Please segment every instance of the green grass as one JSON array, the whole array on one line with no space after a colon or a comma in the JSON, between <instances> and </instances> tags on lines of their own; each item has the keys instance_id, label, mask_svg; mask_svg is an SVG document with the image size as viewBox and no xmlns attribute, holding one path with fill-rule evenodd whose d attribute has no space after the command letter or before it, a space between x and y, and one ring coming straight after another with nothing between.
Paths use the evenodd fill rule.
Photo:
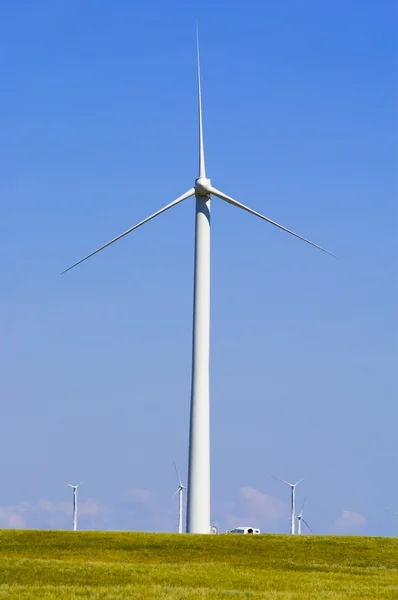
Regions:
<instances>
[{"instance_id":1,"label":"green grass","mask_svg":"<svg viewBox=\"0 0 398 600\"><path fill-rule=\"evenodd\" d=\"M0 531L0 599L14 600L57 599L61 600L86 599L100 600L151 599L189 600L194 599L257 599L288 600L348 599L353 600L398 599L398 540L385 538L260 535L256 536L223 535L195 536L168 534L38 531L8 531Z\"/></svg>"}]
</instances>

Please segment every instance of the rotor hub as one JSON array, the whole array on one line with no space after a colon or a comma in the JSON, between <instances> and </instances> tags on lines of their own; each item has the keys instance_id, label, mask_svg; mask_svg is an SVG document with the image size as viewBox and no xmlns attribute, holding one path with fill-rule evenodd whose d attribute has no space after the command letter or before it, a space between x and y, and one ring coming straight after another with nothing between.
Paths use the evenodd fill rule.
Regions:
<instances>
[{"instance_id":1,"label":"rotor hub","mask_svg":"<svg viewBox=\"0 0 398 600\"><path fill-rule=\"evenodd\" d=\"M210 179L203 177L201 177L195 180L195 195L210 197L211 183Z\"/></svg>"}]
</instances>

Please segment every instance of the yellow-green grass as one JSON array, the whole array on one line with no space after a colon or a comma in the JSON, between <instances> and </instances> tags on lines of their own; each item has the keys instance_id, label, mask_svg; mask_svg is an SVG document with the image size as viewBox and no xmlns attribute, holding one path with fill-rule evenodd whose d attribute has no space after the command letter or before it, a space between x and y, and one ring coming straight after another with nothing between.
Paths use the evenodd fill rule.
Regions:
<instances>
[{"instance_id":1,"label":"yellow-green grass","mask_svg":"<svg viewBox=\"0 0 398 600\"><path fill-rule=\"evenodd\" d=\"M173 534L161 534L101 532L21 531L0 531L0 599L15 600L57 599L68 600L87 598L98 600L153 599L189 600L194 599L287 599L291 600L344 599L357 600L398 599L398 540L388 538L298 536L266 535L254 536L226 535L192 536Z\"/></svg>"}]
</instances>

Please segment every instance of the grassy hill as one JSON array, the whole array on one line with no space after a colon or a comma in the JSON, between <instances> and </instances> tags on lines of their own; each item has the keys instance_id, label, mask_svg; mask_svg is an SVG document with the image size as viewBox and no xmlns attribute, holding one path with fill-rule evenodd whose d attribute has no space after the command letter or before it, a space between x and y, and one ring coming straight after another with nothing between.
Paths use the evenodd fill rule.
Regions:
<instances>
[{"instance_id":1,"label":"grassy hill","mask_svg":"<svg viewBox=\"0 0 398 600\"><path fill-rule=\"evenodd\" d=\"M298 536L267 535L255 536L222 535L196 536L161 534L97 532L23 531L0 531L0 598L10 600L58 599L66 600L86 598L98 600L151 599L246 599L333 600L398 599L398 540L385 538Z\"/></svg>"}]
</instances>

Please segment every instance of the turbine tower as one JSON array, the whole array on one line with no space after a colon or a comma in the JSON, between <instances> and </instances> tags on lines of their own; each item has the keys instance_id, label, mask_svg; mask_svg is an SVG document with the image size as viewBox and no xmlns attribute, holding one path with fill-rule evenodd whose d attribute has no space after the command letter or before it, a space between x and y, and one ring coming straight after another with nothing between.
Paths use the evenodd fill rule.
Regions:
<instances>
[{"instance_id":1,"label":"turbine tower","mask_svg":"<svg viewBox=\"0 0 398 600\"><path fill-rule=\"evenodd\" d=\"M296 495L295 497L296 489L297 485L302 482L304 478L301 479L295 483L290 483L284 480L279 479L275 477L273 478L287 485L291 488L291 506L290 529L290 533L294 535L295 533L295 509Z\"/></svg>"},{"instance_id":2,"label":"turbine tower","mask_svg":"<svg viewBox=\"0 0 398 600\"><path fill-rule=\"evenodd\" d=\"M299 536L300 535L302 534L302 522L304 523L310 532L312 532L312 531L308 524L305 520L303 516L303 511L306 500L306 498L305 498L300 512L297 516L298 530L297 532Z\"/></svg>"},{"instance_id":3,"label":"turbine tower","mask_svg":"<svg viewBox=\"0 0 398 600\"><path fill-rule=\"evenodd\" d=\"M83 482L82 482L77 485L73 485L69 483L65 482L65 483L73 489L73 530L76 531L77 529L77 491L79 487Z\"/></svg>"},{"instance_id":4,"label":"turbine tower","mask_svg":"<svg viewBox=\"0 0 398 600\"><path fill-rule=\"evenodd\" d=\"M183 533L183 490L188 488L182 484L175 462L174 465L178 480L179 484L179 485L176 491L173 495L173 497L178 493L179 497L179 501L178 524L178 533Z\"/></svg>"},{"instance_id":5,"label":"turbine tower","mask_svg":"<svg viewBox=\"0 0 398 600\"><path fill-rule=\"evenodd\" d=\"M246 206L214 187L206 174L203 135L202 100L198 35L197 37L197 73L198 95L199 147L199 173L194 186L173 201L100 247L65 270L64 273L75 267L153 219L191 197L195 197L195 243L193 321L192 366L189 449L187 516L187 533L210 533L210 437L209 408L209 361L210 339L210 210L211 196L216 197L265 221L299 239L329 254L334 255L316 244Z\"/></svg>"}]
</instances>

